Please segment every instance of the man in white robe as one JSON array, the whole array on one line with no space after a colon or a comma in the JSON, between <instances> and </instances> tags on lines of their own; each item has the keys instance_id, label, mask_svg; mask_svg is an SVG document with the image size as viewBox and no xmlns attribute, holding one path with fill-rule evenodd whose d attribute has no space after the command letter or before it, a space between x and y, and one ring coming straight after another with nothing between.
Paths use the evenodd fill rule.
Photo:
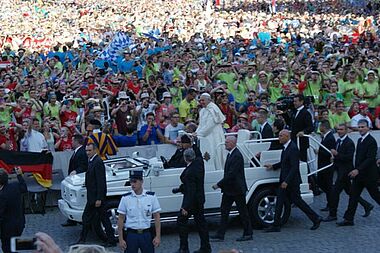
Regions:
<instances>
[{"instance_id":1,"label":"man in white robe","mask_svg":"<svg viewBox=\"0 0 380 253\"><path fill-rule=\"evenodd\" d=\"M203 93L200 98L200 104L203 108L200 110L199 123L196 133L200 141L200 149L205 161L205 169L223 169L224 159L224 145L218 145L225 142L225 138L223 128L223 124L226 118L225 117L217 105L211 101L211 96L207 93Z\"/></svg>"}]
</instances>

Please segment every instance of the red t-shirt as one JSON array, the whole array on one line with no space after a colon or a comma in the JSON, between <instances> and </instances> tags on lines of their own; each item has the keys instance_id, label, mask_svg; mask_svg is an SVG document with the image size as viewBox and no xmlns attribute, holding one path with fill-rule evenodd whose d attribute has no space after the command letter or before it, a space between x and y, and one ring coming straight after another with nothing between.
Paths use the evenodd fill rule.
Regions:
<instances>
[{"instance_id":1,"label":"red t-shirt","mask_svg":"<svg viewBox=\"0 0 380 253\"><path fill-rule=\"evenodd\" d=\"M58 151L71 150L72 148L72 138L70 138L70 136L66 139L68 140L61 139L61 142L57 150Z\"/></svg>"},{"instance_id":2,"label":"red t-shirt","mask_svg":"<svg viewBox=\"0 0 380 253\"><path fill-rule=\"evenodd\" d=\"M8 131L8 133L4 135L0 134L0 144L1 146L4 142L5 143L9 145L8 150L13 151L17 151L17 143L15 137L15 132L13 128L9 128Z\"/></svg>"},{"instance_id":3,"label":"red t-shirt","mask_svg":"<svg viewBox=\"0 0 380 253\"><path fill-rule=\"evenodd\" d=\"M23 119L28 118L32 117L31 116L32 109L31 107L27 107L23 114L19 117L15 116L16 120L18 124L22 124ZM23 109L18 106L14 109L14 112L19 112Z\"/></svg>"},{"instance_id":4,"label":"red t-shirt","mask_svg":"<svg viewBox=\"0 0 380 253\"><path fill-rule=\"evenodd\" d=\"M66 111L60 114L61 125L64 126L67 121L71 121L75 122L78 115L76 112L72 111Z\"/></svg>"},{"instance_id":5,"label":"red t-shirt","mask_svg":"<svg viewBox=\"0 0 380 253\"><path fill-rule=\"evenodd\" d=\"M133 93L137 95L138 94L140 90L140 86L138 85L136 85L132 82L134 81L129 80L127 83L127 88L133 92Z\"/></svg>"}]
</instances>

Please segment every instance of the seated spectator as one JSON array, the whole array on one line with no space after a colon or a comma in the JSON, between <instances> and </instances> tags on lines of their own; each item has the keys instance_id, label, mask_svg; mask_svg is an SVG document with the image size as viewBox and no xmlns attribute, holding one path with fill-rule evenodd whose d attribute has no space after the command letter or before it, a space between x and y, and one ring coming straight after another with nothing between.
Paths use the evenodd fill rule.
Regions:
<instances>
[{"instance_id":1,"label":"seated spectator","mask_svg":"<svg viewBox=\"0 0 380 253\"><path fill-rule=\"evenodd\" d=\"M165 139L165 143L176 144L177 136L178 138L178 133L179 131L184 129L184 124L180 123L179 122L179 113L177 112L173 112L170 117L171 121L169 125L166 126L164 135Z\"/></svg>"},{"instance_id":2,"label":"seated spectator","mask_svg":"<svg viewBox=\"0 0 380 253\"><path fill-rule=\"evenodd\" d=\"M150 112L146 114L146 118L147 124L143 125L139 133L139 141L140 145L145 145L158 144L163 143L164 139L164 137L161 132L159 128L157 126L155 122L155 117L153 112Z\"/></svg>"}]
</instances>

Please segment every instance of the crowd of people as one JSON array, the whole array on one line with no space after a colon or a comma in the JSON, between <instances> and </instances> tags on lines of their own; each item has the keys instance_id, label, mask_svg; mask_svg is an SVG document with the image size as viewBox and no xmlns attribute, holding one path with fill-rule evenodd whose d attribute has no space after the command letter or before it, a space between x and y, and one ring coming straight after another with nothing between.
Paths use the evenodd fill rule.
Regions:
<instances>
[{"instance_id":1,"label":"crowd of people","mask_svg":"<svg viewBox=\"0 0 380 253\"><path fill-rule=\"evenodd\" d=\"M266 2L246 1L222 1L222 7L213 8L201 1L124 1L97 3L93 1L9 1L1 7L3 20L14 20L2 23L2 29L8 32L1 42L2 51L0 95L0 149L35 151L28 139L41 141L43 147L53 151L72 149L71 137L75 134L87 135L91 119L99 121L103 132L108 133L119 147L165 143L176 143L179 130L198 123L199 95L207 91L225 115L225 132L235 132L241 129L259 130L258 111L267 111L270 125L279 119L289 126L286 114L292 110L291 97L297 94L305 94L308 108L313 116L314 130L318 132L318 121L327 118L335 129L340 123L347 123L352 131L357 130L357 121L365 117L373 129L380 129L379 86L378 74L380 67L379 53L378 4L369 0L364 8L359 9L345 1L320 2L276 1L276 11L271 13ZM114 59L99 59L99 55L107 49L117 31L123 31L130 42ZM40 46L30 42L38 40L40 36L51 43ZM176 12L171 11L175 4Z\"/></svg>"}]
</instances>

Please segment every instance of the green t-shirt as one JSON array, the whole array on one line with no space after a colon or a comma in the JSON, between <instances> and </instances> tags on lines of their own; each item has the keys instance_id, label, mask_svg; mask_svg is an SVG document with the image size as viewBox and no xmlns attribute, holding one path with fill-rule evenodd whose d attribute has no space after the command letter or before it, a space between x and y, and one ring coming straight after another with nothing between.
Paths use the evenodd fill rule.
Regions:
<instances>
[{"instance_id":1,"label":"green t-shirt","mask_svg":"<svg viewBox=\"0 0 380 253\"><path fill-rule=\"evenodd\" d=\"M241 104L242 102L243 104L246 100L246 89L244 83L241 81L238 85L236 90L234 89L234 85L227 85L228 90L230 91L234 98L234 101Z\"/></svg>"},{"instance_id":2,"label":"green t-shirt","mask_svg":"<svg viewBox=\"0 0 380 253\"><path fill-rule=\"evenodd\" d=\"M339 92L334 93L336 94L332 93L328 93L324 94L323 98L323 102L326 102L330 97L334 97L337 99L335 100L341 101L345 100L344 99L343 95Z\"/></svg>"},{"instance_id":3,"label":"green t-shirt","mask_svg":"<svg viewBox=\"0 0 380 253\"><path fill-rule=\"evenodd\" d=\"M184 123L186 119L191 118L191 119L195 119L197 106L197 102L194 98L190 103L185 99L183 99L180 104L179 107L179 113L181 120L182 123Z\"/></svg>"},{"instance_id":4,"label":"green t-shirt","mask_svg":"<svg viewBox=\"0 0 380 253\"><path fill-rule=\"evenodd\" d=\"M351 118L349 116L347 112L344 112L340 115L336 114L331 114L330 117L330 123L334 128L338 126L339 124L343 124L346 123L346 124L351 122Z\"/></svg>"},{"instance_id":5,"label":"green t-shirt","mask_svg":"<svg viewBox=\"0 0 380 253\"><path fill-rule=\"evenodd\" d=\"M4 110L0 110L0 121L1 121L5 124L3 125L8 125L12 120L11 111L12 113L12 108L11 108L7 106L7 107L4 108Z\"/></svg>"},{"instance_id":6,"label":"green t-shirt","mask_svg":"<svg viewBox=\"0 0 380 253\"><path fill-rule=\"evenodd\" d=\"M45 116L55 117L55 118L59 119L59 113L60 107L57 105L53 106L49 104L48 104L44 106L44 112Z\"/></svg>"},{"instance_id":7,"label":"green t-shirt","mask_svg":"<svg viewBox=\"0 0 380 253\"><path fill-rule=\"evenodd\" d=\"M282 87L271 87L270 85L269 89L270 97L270 102L275 103L281 96L282 98Z\"/></svg>"},{"instance_id":8,"label":"green t-shirt","mask_svg":"<svg viewBox=\"0 0 380 253\"><path fill-rule=\"evenodd\" d=\"M319 104L319 97L320 95L321 81L319 80L315 82L308 81L308 84L304 92L304 95L307 96L313 96L315 100L315 104Z\"/></svg>"},{"instance_id":9,"label":"green t-shirt","mask_svg":"<svg viewBox=\"0 0 380 253\"><path fill-rule=\"evenodd\" d=\"M376 98L366 98L365 100L367 101L369 108L374 108L378 105L379 97L379 86L377 82L376 81L372 83L365 82L363 83L363 87L365 94L371 96L376 95Z\"/></svg>"},{"instance_id":10,"label":"green t-shirt","mask_svg":"<svg viewBox=\"0 0 380 253\"><path fill-rule=\"evenodd\" d=\"M351 106L352 102L356 99L354 92L357 91L359 95L362 94L363 94L363 88L360 82L358 81L351 83L348 81L349 82L345 82L338 88L340 89L339 91L343 94L344 98L344 105L347 107ZM346 94L344 94L345 91L348 91ZM347 90L352 90L350 91Z\"/></svg>"},{"instance_id":11,"label":"green t-shirt","mask_svg":"<svg viewBox=\"0 0 380 253\"><path fill-rule=\"evenodd\" d=\"M233 85L236 80L235 79L235 73L231 72L227 73L220 73L217 75L217 79L223 81L227 83L227 85Z\"/></svg>"}]
</instances>

